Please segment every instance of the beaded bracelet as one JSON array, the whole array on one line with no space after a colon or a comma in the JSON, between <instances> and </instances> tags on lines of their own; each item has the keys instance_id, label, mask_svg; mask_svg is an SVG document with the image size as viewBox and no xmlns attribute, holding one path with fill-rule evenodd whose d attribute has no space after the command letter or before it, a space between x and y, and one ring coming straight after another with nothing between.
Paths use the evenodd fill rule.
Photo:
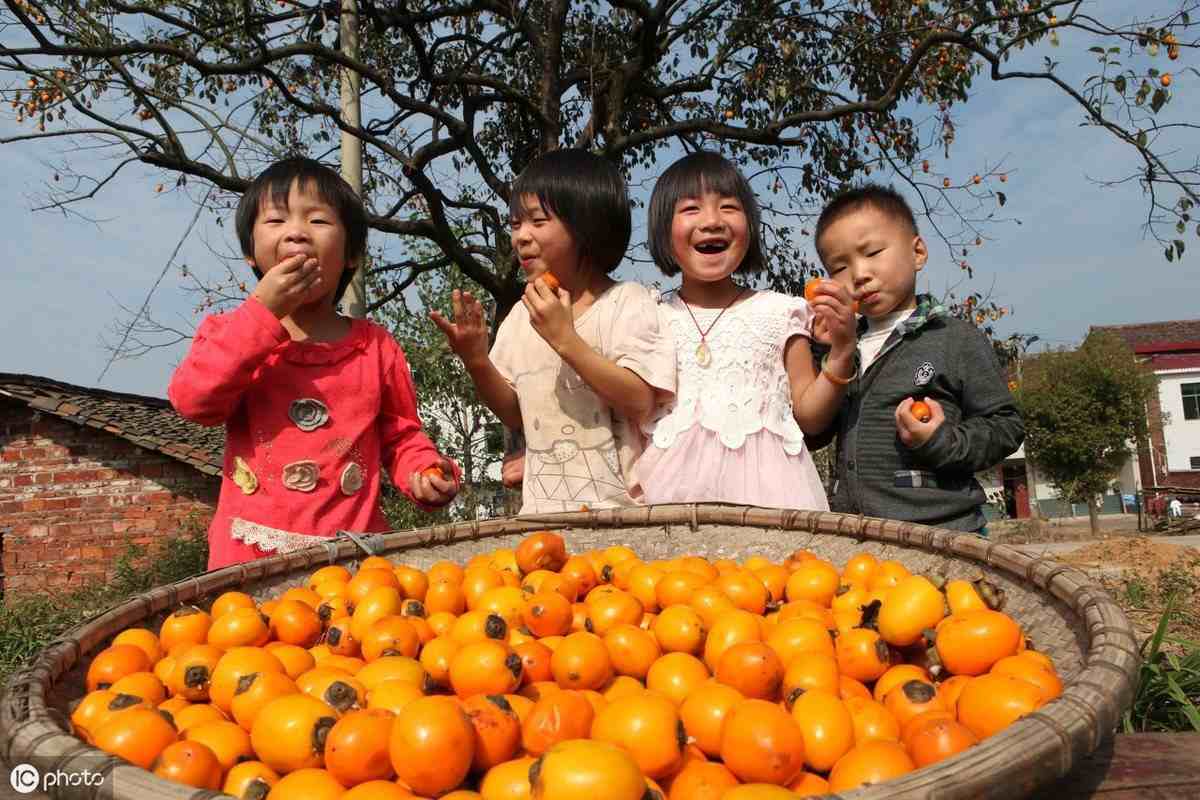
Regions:
<instances>
[{"instance_id":1,"label":"beaded bracelet","mask_svg":"<svg viewBox=\"0 0 1200 800\"><path fill-rule=\"evenodd\" d=\"M826 354L821 361L821 372L825 375L827 379L839 386L845 386L851 383L855 376L853 375L849 378L843 378L831 372L828 365L829 354Z\"/></svg>"}]
</instances>

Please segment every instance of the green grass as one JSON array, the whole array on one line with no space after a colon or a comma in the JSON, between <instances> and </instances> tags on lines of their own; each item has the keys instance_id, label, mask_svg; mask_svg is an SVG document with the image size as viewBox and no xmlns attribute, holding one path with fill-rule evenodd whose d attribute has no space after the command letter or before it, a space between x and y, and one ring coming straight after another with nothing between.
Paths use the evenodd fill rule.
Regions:
<instances>
[{"instance_id":1,"label":"green grass","mask_svg":"<svg viewBox=\"0 0 1200 800\"><path fill-rule=\"evenodd\" d=\"M1138 676L1133 703L1122 718L1122 730L1127 733L1140 732L1200 732L1200 709L1196 708L1200 700L1200 643L1167 634L1174 614L1174 602L1170 602L1160 617L1156 630L1143 647L1143 660Z\"/></svg>"},{"instance_id":2,"label":"green grass","mask_svg":"<svg viewBox=\"0 0 1200 800\"><path fill-rule=\"evenodd\" d=\"M207 535L200 520L190 520L185 523L182 533L150 548L130 545L115 562L113 579L105 582L96 581L65 594L34 593L8 597L0 609L0 686L17 669L52 641L76 625L131 596L203 572L207 564Z\"/></svg>"}]
</instances>

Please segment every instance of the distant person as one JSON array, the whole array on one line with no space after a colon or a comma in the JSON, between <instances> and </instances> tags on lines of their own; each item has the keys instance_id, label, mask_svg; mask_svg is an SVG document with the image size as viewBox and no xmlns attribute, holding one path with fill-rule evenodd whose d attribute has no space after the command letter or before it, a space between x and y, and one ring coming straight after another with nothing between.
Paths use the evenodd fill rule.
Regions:
<instances>
[{"instance_id":1,"label":"distant person","mask_svg":"<svg viewBox=\"0 0 1200 800\"><path fill-rule=\"evenodd\" d=\"M1169 504L1169 517L1174 518L1181 518L1183 515L1183 505L1178 496L1172 498Z\"/></svg>"},{"instance_id":2,"label":"distant person","mask_svg":"<svg viewBox=\"0 0 1200 800\"><path fill-rule=\"evenodd\" d=\"M916 295L916 278L929 254L908 203L892 189L870 184L841 193L824 208L816 224L814 237L817 252L831 279L822 281L813 305L834 307L840 320L858 303L863 315L857 326L857 357L852 364L835 364L830 356L826 374L836 382L846 384L846 397L834 422L810 446L837 435L836 480L830 499L831 510L941 526L961 531L984 532L986 496L974 473L993 467L1021 446L1025 427L988 339L970 323L955 318L930 295ZM819 340L838 340L826 330L819 315L814 330Z\"/></svg>"},{"instance_id":3,"label":"distant person","mask_svg":"<svg viewBox=\"0 0 1200 800\"><path fill-rule=\"evenodd\" d=\"M386 329L371 322L339 316L336 307L366 249L366 216L359 197L336 172L311 159L293 158L274 163L250 184L239 203L235 224L245 259L260 280L251 295L235 310L203 319L187 355L171 379L167 396L183 417L204 425L227 427L223 477L217 510L209 530L209 569L305 548L340 531L377 532L389 530L380 507L381 476L385 471L395 486L426 511L448 504L458 491L459 467L440 454L421 427L410 371L403 352Z\"/></svg>"}]
</instances>

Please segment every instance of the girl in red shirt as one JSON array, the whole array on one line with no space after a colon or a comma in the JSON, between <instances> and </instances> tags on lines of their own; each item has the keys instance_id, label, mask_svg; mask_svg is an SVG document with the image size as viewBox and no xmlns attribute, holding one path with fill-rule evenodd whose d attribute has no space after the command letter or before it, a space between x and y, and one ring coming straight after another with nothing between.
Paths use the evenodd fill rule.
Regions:
<instances>
[{"instance_id":1,"label":"girl in red shirt","mask_svg":"<svg viewBox=\"0 0 1200 800\"><path fill-rule=\"evenodd\" d=\"M209 530L209 569L306 548L341 531L377 532L389 529L379 505L381 472L386 470L394 485L419 506L429 510L447 504L458 492L459 467L440 454L421 428L411 376L402 350L386 329L367 320L343 318L335 309L366 247L366 213L358 197L337 173L309 158L278 161L259 176L244 193L236 212L236 226L243 254L260 281L251 296L232 312L207 317L199 326L189 352L172 377L167 396L181 416L207 426L226 425L223 481L217 511Z\"/></svg>"}]
</instances>

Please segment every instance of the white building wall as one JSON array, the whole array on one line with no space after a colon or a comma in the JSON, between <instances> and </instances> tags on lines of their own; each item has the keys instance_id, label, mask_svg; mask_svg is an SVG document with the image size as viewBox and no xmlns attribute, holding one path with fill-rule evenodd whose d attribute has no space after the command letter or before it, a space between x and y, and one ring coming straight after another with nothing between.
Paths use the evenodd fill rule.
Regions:
<instances>
[{"instance_id":1,"label":"white building wall","mask_svg":"<svg viewBox=\"0 0 1200 800\"><path fill-rule=\"evenodd\" d=\"M1200 458L1200 419L1186 420L1183 412L1182 385L1186 383L1200 383L1200 369L1156 371L1159 382L1158 390L1161 410L1166 416L1163 426L1168 469L1172 471L1192 471L1191 458Z\"/></svg>"}]
</instances>

